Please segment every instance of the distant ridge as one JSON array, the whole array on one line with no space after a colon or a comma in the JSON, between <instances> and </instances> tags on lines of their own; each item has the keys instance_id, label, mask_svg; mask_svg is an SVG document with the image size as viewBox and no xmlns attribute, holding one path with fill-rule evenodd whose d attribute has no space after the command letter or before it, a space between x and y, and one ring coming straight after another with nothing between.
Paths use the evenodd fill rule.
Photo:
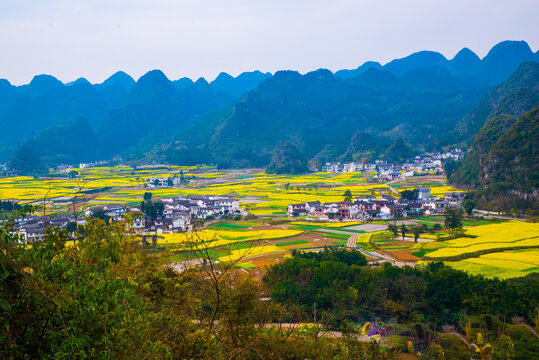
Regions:
<instances>
[{"instance_id":1,"label":"distant ridge","mask_svg":"<svg viewBox=\"0 0 539 360\"><path fill-rule=\"evenodd\" d=\"M38 96L44 93L53 89L57 89L63 87L64 85L62 82L53 76L44 74L34 76L32 80L28 85L24 85L19 88L22 93L29 96Z\"/></svg>"},{"instance_id":2,"label":"distant ridge","mask_svg":"<svg viewBox=\"0 0 539 360\"><path fill-rule=\"evenodd\" d=\"M125 91L129 92L135 84L135 80L131 76L126 73L122 71L118 71L111 76L102 83L100 84L95 84L95 88L102 89L107 87L111 87L117 85L121 86Z\"/></svg>"},{"instance_id":3,"label":"distant ridge","mask_svg":"<svg viewBox=\"0 0 539 360\"><path fill-rule=\"evenodd\" d=\"M92 86L92 84L85 78L81 77L75 80L76 81L69 82L65 84L66 86L81 85L88 85Z\"/></svg>"},{"instance_id":4,"label":"distant ridge","mask_svg":"<svg viewBox=\"0 0 539 360\"><path fill-rule=\"evenodd\" d=\"M124 152L128 149L135 148L149 150L158 143L165 141L195 116L224 107L232 103L234 99L228 95L214 92L205 79L200 77L194 84L183 80L185 87L178 86L176 82L171 81L161 70L151 70L137 80L124 104L108 112L101 126L97 127L96 131L101 138L105 147L113 154Z\"/></svg>"},{"instance_id":5,"label":"distant ridge","mask_svg":"<svg viewBox=\"0 0 539 360\"><path fill-rule=\"evenodd\" d=\"M504 41L494 46L482 60L474 74L475 75L485 82L493 84L499 84L515 71L521 63L529 61L536 61L536 59L528 44L524 41Z\"/></svg>"},{"instance_id":6,"label":"distant ridge","mask_svg":"<svg viewBox=\"0 0 539 360\"><path fill-rule=\"evenodd\" d=\"M453 59L450 60L448 68L453 74L460 75L469 75L475 71L481 62L481 60L474 52L467 48L464 48L458 52Z\"/></svg>"},{"instance_id":7,"label":"distant ridge","mask_svg":"<svg viewBox=\"0 0 539 360\"><path fill-rule=\"evenodd\" d=\"M193 85L194 83L191 79L187 77L184 77L177 80L174 80L173 82L177 87L181 88L185 88Z\"/></svg>"},{"instance_id":8,"label":"distant ridge","mask_svg":"<svg viewBox=\"0 0 539 360\"><path fill-rule=\"evenodd\" d=\"M224 72L220 73L216 79L209 84L216 91L224 92L236 98L255 88L263 81L272 76L270 73L263 73L257 70L252 72L244 72L235 78Z\"/></svg>"},{"instance_id":9,"label":"distant ridge","mask_svg":"<svg viewBox=\"0 0 539 360\"><path fill-rule=\"evenodd\" d=\"M372 61L368 61L363 64L357 68L352 70L340 70L336 72L335 71L335 76L345 79L347 79L355 77L372 68L375 69L379 69L383 67L380 63Z\"/></svg>"},{"instance_id":10,"label":"distant ridge","mask_svg":"<svg viewBox=\"0 0 539 360\"><path fill-rule=\"evenodd\" d=\"M419 51L421 52L414 53L404 58L394 60L383 66L383 68L389 71L398 76L402 75L406 72L417 68L428 67L436 66L444 68L448 66L448 60L441 54L436 52L430 51Z\"/></svg>"},{"instance_id":11,"label":"distant ridge","mask_svg":"<svg viewBox=\"0 0 539 360\"><path fill-rule=\"evenodd\" d=\"M415 69L425 67L438 67L447 69L454 75L467 77L473 81L491 85L498 85L517 69L520 64L527 61L532 61L539 62L539 52L533 53L528 44L524 41L504 41L495 45L483 59L480 59L474 52L467 48L464 48L456 54L453 59L447 60L442 54L432 51L420 51L403 58L393 60L381 67L389 71L398 76L402 75L406 72ZM334 74L340 78L347 79L358 75L365 71L367 66L377 68L376 63L368 62L358 68L353 70L339 70Z\"/></svg>"}]
</instances>

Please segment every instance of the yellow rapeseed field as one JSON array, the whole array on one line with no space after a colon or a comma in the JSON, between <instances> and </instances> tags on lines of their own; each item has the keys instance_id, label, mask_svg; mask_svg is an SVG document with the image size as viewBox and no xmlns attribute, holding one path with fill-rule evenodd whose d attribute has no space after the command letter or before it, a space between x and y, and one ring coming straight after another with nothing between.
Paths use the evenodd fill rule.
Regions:
<instances>
[{"instance_id":1,"label":"yellow rapeseed field","mask_svg":"<svg viewBox=\"0 0 539 360\"><path fill-rule=\"evenodd\" d=\"M539 246L539 224L526 222L514 221L509 222L464 228L467 235L477 236L474 238L461 238L452 240L445 242L446 247L430 253L429 257L436 258L457 256L462 254L471 253L483 250L519 247L532 246Z\"/></svg>"},{"instance_id":2,"label":"yellow rapeseed field","mask_svg":"<svg viewBox=\"0 0 539 360\"><path fill-rule=\"evenodd\" d=\"M246 259L266 254L282 252L287 251L274 245L267 245L263 246L257 246L243 249L233 250L227 255L220 257L219 260L226 262L236 261L240 259Z\"/></svg>"},{"instance_id":3,"label":"yellow rapeseed field","mask_svg":"<svg viewBox=\"0 0 539 360\"><path fill-rule=\"evenodd\" d=\"M488 278L492 278L496 277L501 279L524 276L532 272L539 270L539 249L534 249L530 250L525 250L507 251L496 253L486 254L477 258L467 259L455 262L446 263L453 268L475 274L479 274Z\"/></svg>"},{"instance_id":4,"label":"yellow rapeseed field","mask_svg":"<svg viewBox=\"0 0 539 360\"><path fill-rule=\"evenodd\" d=\"M374 233L369 233L363 234L359 236L358 236L356 241L357 243L361 243L365 244L370 242L371 237L375 234L384 233L382 232L372 232Z\"/></svg>"},{"instance_id":5,"label":"yellow rapeseed field","mask_svg":"<svg viewBox=\"0 0 539 360\"><path fill-rule=\"evenodd\" d=\"M188 242L198 242L202 241L209 242L209 247L214 247L226 245L236 242L284 238L298 235L303 232L300 230L287 230L283 229L267 230L239 231L223 230L212 230L207 229L193 233L158 234L158 244L174 244Z\"/></svg>"},{"instance_id":6,"label":"yellow rapeseed field","mask_svg":"<svg viewBox=\"0 0 539 360\"><path fill-rule=\"evenodd\" d=\"M280 209L271 208L269 209L255 209L249 210L249 214L250 213L254 215L272 215L276 214L283 215L287 213L285 211Z\"/></svg>"},{"instance_id":7,"label":"yellow rapeseed field","mask_svg":"<svg viewBox=\"0 0 539 360\"><path fill-rule=\"evenodd\" d=\"M434 187L431 187L431 194L432 196L443 197L446 192L454 192L456 191L453 187L449 186L438 186Z\"/></svg>"},{"instance_id":8,"label":"yellow rapeseed field","mask_svg":"<svg viewBox=\"0 0 539 360\"><path fill-rule=\"evenodd\" d=\"M252 208L252 213L258 215L271 215L277 212L282 214L290 203L298 203L318 200L324 203L342 201L344 191L350 189L354 196L368 194L377 188L388 189L385 184L367 184L365 175L360 173L335 174L331 173L314 173L303 175L275 175L238 170L224 172L211 168L176 166L147 167L135 169L128 166L114 166L77 169L82 179L68 179L64 173L61 177L35 179L31 177L11 177L0 179L0 200L11 199L29 203L41 201L47 193L48 199L65 200L71 198L80 191L103 189L89 205L122 202L139 202L146 191L151 191L154 198L193 195L233 195L240 198L256 198L257 201L243 203L242 207ZM166 177L174 175L179 176L180 170L184 170L184 175L191 180L188 184L174 188L155 188L146 186L146 177ZM442 194L453 189L449 187L434 187L433 192Z\"/></svg>"}]
</instances>

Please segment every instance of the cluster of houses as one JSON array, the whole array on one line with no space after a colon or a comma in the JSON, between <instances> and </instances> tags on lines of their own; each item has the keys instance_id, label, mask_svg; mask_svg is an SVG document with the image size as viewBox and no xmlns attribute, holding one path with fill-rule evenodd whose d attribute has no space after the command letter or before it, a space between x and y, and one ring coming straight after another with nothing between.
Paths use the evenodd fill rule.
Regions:
<instances>
[{"instance_id":1,"label":"cluster of houses","mask_svg":"<svg viewBox=\"0 0 539 360\"><path fill-rule=\"evenodd\" d=\"M176 186L180 185L181 182L179 177L150 177L146 178L146 185L151 188L152 187L169 187Z\"/></svg>"},{"instance_id":2,"label":"cluster of houses","mask_svg":"<svg viewBox=\"0 0 539 360\"><path fill-rule=\"evenodd\" d=\"M227 215L237 214L240 212L238 200L230 196L198 195L192 195L188 196L179 196L175 198L166 198L162 200L163 208L156 217L145 216L139 207L133 207L129 209L123 206L95 207L87 210L85 215L91 217L99 211L107 211L104 213L115 221L122 221L126 212L134 213L139 215L132 216L133 220L132 228L138 232L158 233L186 231L188 230L192 220L218 218Z\"/></svg>"},{"instance_id":3,"label":"cluster of houses","mask_svg":"<svg viewBox=\"0 0 539 360\"><path fill-rule=\"evenodd\" d=\"M443 199L431 196L430 188L420 188L418 192L418 196L416 200L399 199L395 198L390 195L383 195L378 199L373 196L367 196L354 198L353 201L346 201L327 203L322 204L320 201L292 204L288 204L288 216L301 216L306 215L316 217L321 220L336 219L357 219L361 220L374 219L379 219L383 220L387 219L413 217L428 215L443 214L447 208L458 207L464 202L465 194L461 192L451 192L446 193Z\"/></svg>"},{"instance_id":4,"label":"cluster of houses","mask_svg":"<svg viewBox=\"0 0 539 360\"><path fill-rule=\"evenodd\" d=\"M132 219L130 230L135 233L157 233L187 231L194 219L202 219L217 218L227 215L239 214L240 210L238 200L230 196L198 195L162 199L163 207L159 214L153 218L144 214L139 206L129 207L122 205L114 205L98 206L87 209L84 214L77 217L72 214L59 214L53 217L33 216L19 217L15 218L15 230L26 243L43 240L47 227L52 226L66 228L70 222L80 225L85 224L87 218L104 216L118 222L124 221L128 213Z\"/></svg>"},{"instance_id":5,"label":"cluster of houses","mask_svg":"<svg viewBox=\"0 0 539 360\"><path fill-rule=\"evenodd\" d=\"M101 166L105 166L110 162L108 161L95 161L97 162L85 163L79 163L79 168L81 169L95 167ZM68 165L63 165L66 166L66 170L70 169L71 167Z\"/></svg>"},{"instance_id":6,"label":"cluster of houses","mask_svg":"<svg viewBox=\"0 0 539 360\"><path fill-rule=\"evenodd\" d=\"M349 172L353 172L376 173L375 177L381 180L395 180L420 174L431 173L443 173L442 160L453 159L460 160L464 155L461 149L455 149L450 152L442 153L426 156L418 156L408 160L402 164L392 164L384 160L379 159L372 163L350 162L328 162L320 168L322 172L344 173Z\"/></svg>"},{"instance_id":7,"label":"cluster of houses","mask_svg":"<svg viewBox=\"0 0 539 360\"><path fill-rule=\"evenodd\" d=\"M18 216L14 218L14 227L16 234L20 235L25 243L30 243L36 241L41 241L45 238L46 229L51 226L66 228L68 223L73 223L81 225L86 224L86 219L82 216L77 217L72 214L59 214L53 217L45 216Z\"/></svg>"}]
</instances>

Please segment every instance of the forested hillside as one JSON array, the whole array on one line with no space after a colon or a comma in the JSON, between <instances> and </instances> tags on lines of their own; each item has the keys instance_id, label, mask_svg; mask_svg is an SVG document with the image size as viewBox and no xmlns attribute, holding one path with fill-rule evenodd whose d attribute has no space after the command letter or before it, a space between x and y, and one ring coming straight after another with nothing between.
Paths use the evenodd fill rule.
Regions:
<instances>
[{"instance_id":1,"label":"forested hillside","mask_svg":"<svg viewBox=\"0 0 539 360\"><path fill-rule=\"evenodd\" d=\"M459 123L457 130L470 135L475 127L481 126L465 159L459 163L450 163L446 165L449 180L453 183L478 189L473 193L480 207L519 213L526 208L538 212L537 189L539 184L538 155L539 139L537 130L537 107L539 103L539 64L530 62L522 64L519 68L504 84L490 91L486 98L482 99L473 111Z\"/></svg>"},{"instance_id":2,"label":"forested hillside","mask_svg":"<svg viewBox=\"0 0 539 360\"><path fill-rule=\"evenodd\" d=\"M527 62L520 65L516 71L501 85L490 90L486 96L480 100L476 106L457 124L455 136L466 141L471 140L488 120L502 114L506 114L513 115L518 117L535 106L538 102L539 96L539 63L535 62Z\"/></svg>"},{"instance_id":3,"label":"forested hillside","mask_svg":"<svg viewBox=\"0 0 539 360\"><path fill-rule=\"evenodd\" d=\"M500 210L522 216L523 212L539 213L539 206L537 193L539 185L539 105L533 109L519 118L509 115L500 115L492 119L483 127L475 138L472 148L461 164L455 164L456 170L451 169L449 180L454 183L469 185L476 189L471 195L477 202L480 207L492 210Z\"/></svg>"},{"instance_id":4,"label":"forested hillside","mask_svg":"<svg viewBox=\"0 0 539 360\"><path fill-rule=\"evenodd\" d=\"M29 149L34 154L38 154L42 164L45 168L53 167L59 163L70 164L81 162L90 162L105 155L104 148L101 142L88 122L85 118L76 118L66 123L57 125L45 130L37 136L23 144L23 148ZM16 164L9 164L15 167Z\"/></svg>"},{"instance_id":5,"label":"forested hillside","mask_svg":"<svg viewBox=\"0 0 539 360\"><path fill-rule=\"evenodd\" d=\"M264 166L268 163L272 150L280 141L289 141L295 144L307 159L315 157L328 146L334 146L337 150L338 157L329 160L344 159L343 154L350 160L359 159L371 160L375 156L384 156L390 159L395 155L386 151L395 138L405 138L409 146L419 151L436 148L442 140L442 134L452 130L454 125L475 103L485 93L483 88L466 86L447 71L439 68L422 68L408 72L399 78L385 70L370 69L355 78L342 81L326 70L320 70L304 75L290 71L277 73L235 104L230 115L219 121L219 126L208 140L204 139L209 151L216 159L216 163L224 163L228 166ZM375 147L367 146L364 138L376 137ZM200 118L201 123L211 123L205 118ZM352 149L352 138L359 139L354 144Z\"/></svg>"},{"instance_id":6,"label":"forested hillside","mask_svg":"<svg viewBox=\"0 0 539 360\"><path fill-rule=\"evenodd\" d=\"M139 153L167 140L185 122L195 116L230 105L238 95L253 88L270 75L257 72L242 74L235 78L223 74L210 84L202 78L195 82L188 79L171 81L159 70L148 72L136 82L127 74L119 71L102 83L93 85L83 78L64 84L50 75L37 75L29 85L14 86L4 79L0 79L0 121L5 130L0 136L0 160L7 161L21 145L50 128L67 124L77 117L84 117L99 139L91 148L103 150L94 154L92 160L103 160L117 154L126 156L134 149ZM68 155L76 161L89 161L85 156L77 158L80 151L68 154L59 154L58 161ZM55 137L56 131L41 134ZM78 132L77 136L84 137L84 132ZM62 140L53 137L52 142Z\"/></svg>"}]
</instances>

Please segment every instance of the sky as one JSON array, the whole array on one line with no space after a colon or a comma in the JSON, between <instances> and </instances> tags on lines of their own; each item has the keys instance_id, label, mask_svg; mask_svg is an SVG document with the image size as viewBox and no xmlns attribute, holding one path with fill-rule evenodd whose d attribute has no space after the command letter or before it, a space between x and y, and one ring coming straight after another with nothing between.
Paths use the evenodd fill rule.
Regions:
<instances>
[{"instance_id":1,"label":"sky","mask_svg":"<svg viewBox=\"0 0 539 360\"><path fill-rule=\"evenodd\" d=\"M355 68L369 60L385 63L421 50L434 50L451 59L462 47L468 47L482 58L493 45L504 40L526 40L534 52L539 45L539 0L533 0L319 0L0 0L0 76L17 85L28 83L36 74L50 74L67 83L83 76L94 83L100 83L118 70L123 70L137 79L149 70L160 69L172 80L186 76L195 79L203 75L210 82L222 71L235 76L244 71L259 70L273 72L284 69L296 70L303 73L321 68L334 70Z\"/></svg>"}]
</instances>

